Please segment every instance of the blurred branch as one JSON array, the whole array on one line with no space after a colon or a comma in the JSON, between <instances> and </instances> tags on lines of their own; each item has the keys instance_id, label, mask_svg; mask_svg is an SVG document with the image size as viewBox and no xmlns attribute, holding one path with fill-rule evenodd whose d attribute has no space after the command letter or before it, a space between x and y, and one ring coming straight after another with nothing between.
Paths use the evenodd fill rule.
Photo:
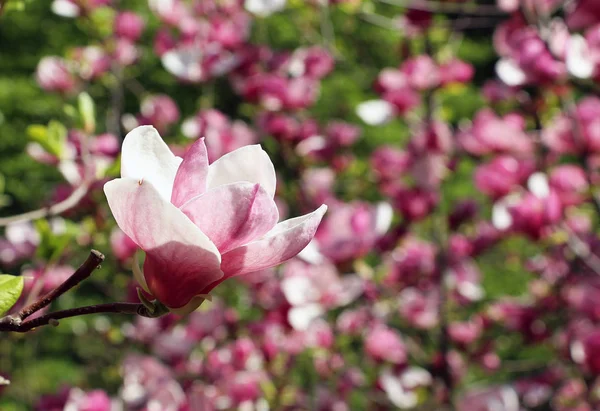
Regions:
<instances>
[{"instance_id":1,"label":"blurred branch","mask_svg":"<svg viewBox=\"0 0 600 411\"><path fill-rule=\"evenodd\" d=\"M441 27L457 31L462 31L478 29L491 28L498 24L498 18L482 17L471 17L467 16L454 19L449 19L445 21L437 21L433 24L437 27ZM371 13L363 11L357 15L363 20L379 27L393 31L402 31L404 27L403 20L383 16L375 13Z\"/></svg>"},{"instance_id":2,"label":"blurred branch","mask_svg":"<svg viewBox=\"0 0 600 411\"><path fill-rule=\"evenodd\" d=\"M331 20L330 12L328 2L324 2L320 8L320 30L326 47L335 57L338 54L336 50L335 43L335 33L333 24Z\"/></svg>"},{"instance_id":3,"label":"blurred branch","mask_svg":"<svg viewBox=\"0 0 600 411\"><path fill-rule=\"evenodd\" d=\"M453 3L448 3L440 1L426 0L377 0L383 3L391 5L403 7L409 9L427 11L435 13L462 14L489 16L504 16L508 14L494 5L487 5L472 3L473 4Z\"/></svg>"},{"instance_id":4,"label":"blurred branch","mask_svg":"<svg viewBox=\"0 0 600 411\"><path fill-rule=\"evenodd\" d=\"M81 200L85 197L95 179L94 170L90 153L87 134L83 134L81 148L82 152L81 157L83 168L83 177L80 185L64 200L56 204L21 214L5 217L0 217L0 227L6 226L13 223L24 221L29 221L59 215L77 206Z\"/></svg>"},{"instance_id":5,"label":"blurred branch","mask_svg":"<svg viewBox=\"0 0 600 411\"><path fill-rule=\"evenodd\" d=\"M123 74L122 66L113 65L112 73L114 77L115 84L110 89L111 101L111 105L107 112L106 119L106 128L108 132L120 138L121 134L121 117L123 113L124 105Z\"/></svg>"},{"instance_id":6,"label":"blurred branch","mask_svg":"<svg viewBox=\"0 0 600 411\"><path fill-rule=\"evenodd\" d=\"M592 252L590 246L578 236L575 232L565 225L564 227L569 235L567 244L572 252L593 271L600 276L600 258Z\"/></svg>"},{"instance_id":7,"label":"blurred branch","mask_svg":"<svg viewBox=\"0 0 600 411\"><path fill-rule=\"evenodd\" d=\"M75 207L86 195L90 187L92 180L91 178L87 179L84 179L82 183L73 191L69 197L62 201L53 205L17 215L5 217L0 217L0 227L6 226L13 223L24 221L29 221L52 216L59 215Z\"/></svg>"}]
</instances>

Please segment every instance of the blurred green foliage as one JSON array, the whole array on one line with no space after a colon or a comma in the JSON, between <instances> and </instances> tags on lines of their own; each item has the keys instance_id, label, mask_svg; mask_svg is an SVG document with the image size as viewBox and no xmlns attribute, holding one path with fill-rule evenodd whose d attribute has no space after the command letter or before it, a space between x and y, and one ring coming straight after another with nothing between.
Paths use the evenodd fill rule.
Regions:
<instances>
[{"instance_id":1,"label":"blurred green foliage","mask_svg":"<svg viewBox=\"0 0 600 411\"><path fill-rule=\"evenodd\" d=\"M45 55L64 55L72 46L93 44L108 32L106 26L111 17L104 12L95 13L87 23L62 18L51 13L50 2L31 1L21 4L11 1L0 19L0 176L5 182L4 193L11 202L0 210L4 216L34 209L47 202L52 190L62 179L54 167L37 163L25 153L27 141L40 141L43 133L52 133L54 139L64 138L63 123L67 129L75 123L65 104L76 106L76 100L63 101L60 96L43 92L37 85L34 76L37 62ZM46 327L35 334L35 338L20 336L0 339L0 370L12 370L14 383L0 400L1 410L27 410L40 394L55 392L62 384L73 384L83 388L102 387L114 393L120 383L117 359L131 343L125 342L118 326L105 333L106 323L119 325L123 317L78 318L62 321L59 328ZM399 65L404 40L399 33L364 21L359 8L340 7L330 10L334 39L327 39L335 49L337 63L335 72L323 81L319 100L310 113L322 123L332 119L341 119L361 124L354 112L357 103L376 97L371 86L381 68ZM168 94L177 102L184 118L194 113L203 105L212 105L234 118L252 120L253 108L242 104L226 81L219 80L207 85L181 86L164 70L152 50L152 34L159 23L148 11L145 0L120 1L120 8L138 10L149 24L141 43L146 45L140 62L129 69L128 76L135 79L147 92ZM431 40L455 50L460 58L472 63L478 71L473 85L451 87L439 94L438 101L443 118L454 125L473 116L483 103L479 88L492 71L495 57L491 43L491 31L465 32L448 44L449 33L442 30ZM270 44L274 49L287 50L323 42L321 28L323 17L317 8L294 0L286 10L267 19L258 19L253 28L253 40ZM403 145L411 133L407 124L399 119L383 127L362 126L362 138L355 146L357 161L348 168L337 183L340 198L361 198L374 201L379 199L379 194L369 176L368 155L381 144ZM537 250L524 239L512 239L479 260L484 277L483 283L487 296L522 295L529 279L522 265L523 259ZM108 261L90 280L58 301L56 309L122 299L130 273L121 272ZM37 256L58 263L66 250L80 254L69 262L75 265L85 257L85 250L78 250L77 241L81 228L68 229L61 235L52 234L46 222L38 222L43 241ZM471 180L474 162L463 162L443 189L441 206L446 209L460 199L469 198L486 201L475 189ZM94 85L86 91L96 104L97 132L105 131L105 115L111 103L105 87ZM544 362L546 350L543 346L526 353L510 351L520 346L518 341L506 340L505 350L509 356ZM245 306L243 291L232 292L235 287L228 283L217 292L233 307ZM103 251L109 250L107 233L96 233L92 215L83 234L92 236L94 246ZM316 378L309 358L299 357L297 366L300 386ZM126 89L123 111L133 113L139 112L138 97ZM363 3L362 7L391 18L399 11L394 7ZM346 346L350 363L360 364L363 358L354 354L353 341L349 338L337 342ZM356 393L353 403L356 409L365 409L365 399ZM490 378L474 371L470 376L472 382ZM260 314L250 310L240 310L246 320ZM290 188L289 197L294 199L294 189ZM182 136L167 136L173 141ZM85 99L78 104L90 105ZM426 233L432 227L422 227ZM269 140L263 143L269 149Z\"/></svg>"}]
</instances>

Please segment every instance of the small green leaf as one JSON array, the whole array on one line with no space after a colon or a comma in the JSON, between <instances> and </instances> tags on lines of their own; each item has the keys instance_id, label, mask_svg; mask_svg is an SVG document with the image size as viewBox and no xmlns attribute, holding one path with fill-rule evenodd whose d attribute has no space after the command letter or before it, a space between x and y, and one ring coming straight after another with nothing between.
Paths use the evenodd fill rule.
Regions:
<instances>
[{"instance_id":1,"label":"small green leaf","mask_svg":"<svg viewBox=\"0 0 600 411\"><path fill-rule=\"evenodd\" d=\"M61 123L55 120L51 120L48 124L47 129L47 136L48 142L59 157L62 153L67 139L68 131L66 127Z\"/></svg>"},{"instance_id":2,"label":"small green leaf","mask_svg":"<svg viewBox=\"0 0 600 411\"><path fill-rule=\"evenodd\" d=\"M95 107L93 99L85 92L81 92L78 97L78 107L82 122L84 131L89 134L94 134L96 126L95 119Z\"/></svg>"},{"instance_id":3,"label":"small green leaf","mask_svg":"<svg viewBox=\"0 0 600 411\"><path fill-rule=\"evenodd\" d=\"M10 275L0 275L0 315L2 315L8 311L17 301L21 295L23 290L24 282L24 278Z\"/></svg>"},{"instance_id":4,"label":"small green leaf","mask_svg":"<svg viewBox=\"0 0 600 411\"><path fill-rule=\"evenodd\" d=\"M49 153L58 157L60 156L63 147L62 142L66 137L66 128L65 130L64 139L60 139L63 126L57 122L52 121L47 128L45 125L34 124L27 127L26 132L30 140L36 142L45 150Z\"/></svg>"}]
</instances>

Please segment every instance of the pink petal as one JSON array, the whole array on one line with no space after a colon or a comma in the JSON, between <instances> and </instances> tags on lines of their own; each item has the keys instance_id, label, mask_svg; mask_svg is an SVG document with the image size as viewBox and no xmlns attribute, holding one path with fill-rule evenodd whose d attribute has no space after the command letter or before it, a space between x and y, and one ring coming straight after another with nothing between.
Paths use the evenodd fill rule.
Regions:
<instances>
[{"instance_id":1,"label":"pink petal","mask_svg":"<svg viewBox=\"0 0 600 411\"><path fill-rule=\"evenodd\" d=\"M279 264L291 258L296 255L307 246L314 236L320 222L327 209L327 205L323 205L312 213L284 221L278 224L261 239L250 243L223 254L221 268L225 274L225 278L269 268Z\"/></svg>"},{"instance_id":2,"label":"pink petal","mask_svg":"<svg viewBox=\"0 0 600 411\"><path fill-rule=\"evenodd\" d=\"M238 182L217 187L186 203L181 209L211 240L217 247L222 254L260 237L273 228L278 221L278 209L272 198L260 185L246 182Z\"/></svg>"},{"instance_id":3,"label":"pink petal","mask_svg":"<svg viewBox=\"0 0 600 411\"><path fill-rule=\"evenodd\" d=\"M187 304L195 295L202 294L203 288L224 276L219 267L221 260L218 250L208 237L183 214L178 208L162 197L152 184L131 179L115 179L105 184L104 189L111 210L120 228L141 248L146 252L146 260L144 264L144 275L149 289L156 298L169 307L178 308Z\"/></svg>"},{"instance_id":4,"label":"pink petal","mask_svg":"<svg viewBox=\"0 0 600 411\"><path fill-rule=\"evenodd\" d=\"M200 138L190 147L184 156L183 161L180 165L174 180L173 191L171 197L171 201L175 206L180 207L187 201L199 195L203 194L206 190L206 179L208 171L208 157L204 138Z\"/></svg>"},{"instance_id":5,"label":"pink petal","mask_svg":"<svg viewBox=\"0 0 600 411\"><path fill-rule=\"evenodd\" d=\"M250 145L242 147L227 154L218 159L210 165L207 178L207 187L208 189L227 184L243 181L260 184L273 199L276 187L276 179L274 167L267 153L258 145Z\"/></svg>"},{"instance_id":6,"label":"pink petal","mask_svg":"<svg viewBox=\"0 0 600 411\"><path fill-rule=\"evenodd\" d=\"M126 178L149 182L153 185L163 198L170 200L174 180L179 166L182 159L174 155L153 126L140 126L128 133L123 142L122 148L121 165L121 177Z\"/></svg>"}]
</instances>

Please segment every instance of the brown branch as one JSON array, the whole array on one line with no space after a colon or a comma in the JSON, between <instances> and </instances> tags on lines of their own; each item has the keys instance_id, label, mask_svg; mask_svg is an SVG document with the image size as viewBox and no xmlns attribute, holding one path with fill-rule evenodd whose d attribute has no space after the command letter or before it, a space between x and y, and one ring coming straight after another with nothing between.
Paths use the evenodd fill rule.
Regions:
<instances>
[{"instance_id":1,"label":"brown branch","mask_svg":"<svg viewBox=\"0 0 600 411\"><path fill-rule=\"evenodd\" d=\"M462 14L489 16L507 16L508 14L494 5L488 5L472 3L471 4L455 3L449 3L440 1L428 0L379 0L380 2L409 9L427 11L435 13Z\"/></svg>"},{"instance_id":2,"label":"brown branch","mask_svg":"<svg viewBox=\"0 0 600 411\"><path fill-rule=\"evenodd\" d=\"M30 331L38 327L46 325L58 325L58 320L73 317L101 313L113 313L134 314L148 317L152 316L144 305L139 303L108 303L96 305L87 306L50 313L28 321L22 322L4 322L0 319L0 332L18 332L22 333Z\"/></svg>"},{"instance_id":3,"label":"brown branch","mask_svg":"<svg viewBox=\"0 0 600 411\"><path fill-rule=\"evenodd\" d=\"M17 327L21 326L24 320L31 315L52 303L53 301L91 275L94 270L100 265L105 258L103 254L93 249L86 260L67 280L38 300L20 310L16 315L4 317L0 319L0 331L2 327L8 325L13 327Z\"/></svg>"}]
</instances>

